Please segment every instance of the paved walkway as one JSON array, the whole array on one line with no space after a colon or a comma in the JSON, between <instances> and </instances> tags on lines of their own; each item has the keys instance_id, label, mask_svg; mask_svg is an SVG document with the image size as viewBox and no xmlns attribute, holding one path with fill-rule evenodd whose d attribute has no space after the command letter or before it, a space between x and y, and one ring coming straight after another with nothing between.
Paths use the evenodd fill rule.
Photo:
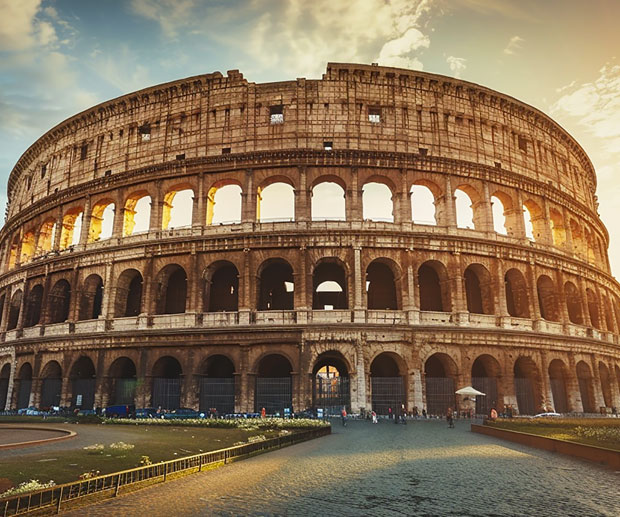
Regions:
<instances>
[{"instance_id":1,"label":"paved walkway","mask_svg":"<svg viewBox=\"0 0 620 517\"><path fill-rule=\"evenodd\" d=\"M229 465L214 471L201 473L83 508L66 515L107 517L136 515L161 516L227 515L303 515L384 516L410 515L431 516L589 516L620 516L620 473L581 461L472 433L465 422L457 422L456 429L448 429L443 421L418 421L404 426L386 422L376 425L366 422L350 421L346 429L335 423L332 435Z\"/></svg>"}]
</instances>

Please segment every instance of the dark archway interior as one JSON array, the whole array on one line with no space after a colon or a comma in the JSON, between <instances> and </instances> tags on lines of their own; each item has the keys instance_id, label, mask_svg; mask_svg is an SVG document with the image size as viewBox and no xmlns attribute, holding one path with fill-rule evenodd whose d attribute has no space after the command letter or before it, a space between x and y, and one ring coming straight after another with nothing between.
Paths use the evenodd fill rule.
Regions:
<instances>
[{"instance_id":1,"label":"dark archway interior","mask_svg":"<svg viewBox=\"0 0 620 517\"><path fill-rule=\"evenodd\" d=\"M136 367L133 361L126 357L120 357L114 361L110 367L109 372L110 377L117 378L136 378Z\"/></svg>"},{"instance_id":2,"label":"dark archway interior","mask_svg":"<svg viewBox=\"0 0 620 517\"><path fill-rule=\"evenodd\" d=\"M87 357L83 356L78 359L71 368L70 375L71 378L87 379L95 377L95 368L93 363L91 359Z\"/></svg>"},{"instance_id":3,"label":"dark archway interior","mask_svg":"<svg viewBox=\"0 0 620 517\"><path fill-rule=\"evenodd\" d=\"M43 294L43 287L39 284L32 288L28 294L25 310L26 310L24 321L24 327L31 327L36 325L40 322Z\"/></svg>"},{"instance_id":4,"label":"dark archway interior","mask_svg":"<svg viewBox=\"0 0 620 517\"><path fill-rule=\"evenodd\" d=\"M284 262L278 261L268 265L261 271L259 283L260 284L259 295L259 310L292 310L294 305L293 290L287 288L287 284L293 287L293 271L290 265Z\"/></svg>"},{"instance_id":5,"label":"dark archway interior","mask_svg":"<svg viewBox=\"0 0 620 517\"><path fill-rule=\"evenodd\" d=\"M529 303L526 282L521 272L515 269L510 269L505 275L505 286L507 309L510 316L522 318L529 318L530 316Z\"/></svg>"},{"instance_id":6,"label":"dark archway interior","mask_svg":"<svg viewBox=\"0 0 620 517\"><path fill-rule=\"evenodd\" d=\"M435 354L430 357L425 363L425 373L426 377L448 377L447 372L442 360Z\"/></svg>"},{"instance_id":7,"label":"dark archway interior","mask_svg":"<svg viewBox=\"0 0 620 517\"><path fill-rule=\"evenodd\" d=\"M537 291L541 317L546 320L551 321L559 321L559 313L557 303L557 295L553 281L548 276L542 275L537 282Z\"/></svg>"},{"instance_id":8,"label":"dark archway interior","mask_svg":"<svg viewBox=\"0 0 620 517\"><path fill-rule=\"evenodd\" d=\"M556 412L565 413L569 411L568 400L566 390L566 366L561 360L555 359L551 361L548 371L553 400L553 408Z\"/></svg>"},{"instance_id":9,"label":"dark archway interior","mask_svg":"<svg viewBox=\"0 0 620 517\"><path fill-rule=\"evenodd\" d=\"M234 376L235 368L233 363L227 356L217 354L209 357L206 361L203 371L203 375L214 378L229 378Z\"/></svg>"},{"instance_id":10,"label":"dark archway interior","mask_svg":"<svg viewBox=\"0 0 620 517\"><path fill-rule=\"evenodd\" d=\"M569 319L572 323L579 324L583 324L583 320L581 304L581 298L575 285L571 282L566 282L564 289Z\"/></svg>"},{"instance_id":11,"label":"dark archway interior","mask_svg":"<svg viewBox=\"0 0 620 517\"><path fill-rule=\"evenodd\" d=\"M370 368L371 376L382 377L396 377L400 376L400 373L398 365L395 359L389 355L384 353L376 357L373 361Z\"/></svg>"},{"instance_id":12,"label":"dark archway interior","mask_svg":"<svg viewBox=\"0 0 620 517\"><path fill-rule=\"evenodd\" d=\"M338 354L332 353L323 353L317 360L313 369L313 375L317 375L319 371L325 367L328 368L328 372L337 372L339 377L348 377L349 375L348 369L344 360Z\"/></svg>"},{"instance_id":13,"label":"dark archway interior","mask_svg":"<svg viewBox=\"0 0 620 517\"><path fill-rule=\"evenodd\" d=\"M130 281L128 287L126 298L126 304L123 316L129 317L130 316L136 316L140 314L141 310L142 291L143 283L142 277L137 271L136 274Z\"/></svg>"},{"instance_id":14,"label":"dark archway interior","mask_svg":"<svg viewBox=\"0 0 620 517\"><path fill-rule=\"evenodd\" d=\"M41 397L40 408L49 408L53 406L59 406L60 402L62 386L62 370L60 364L54 360L47 363L42 372Z\"/></svg>"},{"instance_id":15,"label":"dark archway interior","mask_svg":"<svg viewBox=\"0 0 620 517\"><path fill-rule=\"evenodd\" d=\"M314 269L313 276L313 309L323 309L327 306L331 306L334 309L345 309L348 307L346 277L344 269L340 264L333 262L322 262ZM336 282L341 290L316 290L325 282Z\"/></svg>"},{"instance_id":16,"label":"dark archway interior","mask_svg":"<svg viewBox=\"0 0 620 517\"><path fill-rule=\"evenodd\" d=\"M213 274L210 281L207 281L207 301L206 308L207 312L234 311L238 311L238 294L239 274L237 268L233 265L229 263L218 268Z\"/></svg>"},{"instance_id":17,"label":"dark archway interior","mask_svg":"<svg viewBox=\"0 0 620 517\"><path fill-rule=\"evenodd\" d=\"M8 386L11 368L9 363L5 363L0 371L0 411L4 410L8 393Z\"/></svg>"},{"instance_id":18,"label":"dark archway interior","mask_svg":"<svg viewBox=\"0 0 620 517\"><path fill-rule=\"evenodd\" d=\"M65 321L69 318L69 314L71 291L70 285L67 280L63 279L57 282L51 290L50 293L48 302L49 312L49 323L60 323Z\"/></svg>"},{"instance_id":19,"label":"dark archway interior","mask_svg":"<svg viewBox=\"0 0 620 517\"><path fill-rule=\"evenodd\" d=\"M135 365L133 361L126 357L120 357L113 362L109 369L111 396L111 400L114 405L130 405L134 403L135 399L135 392L137 384L136 374L137 374Z\"/></svg>"},{"instance_id":20,"label":"dark archway interior","mask_svg":"<svg viewBox=\"0 0 620 517\"><path fill-rule=\"evenodd\" d=\"M540 379L539 373L533 360L529 358L520 357L515 363L513 370L518 409L521 414L534 414L541 409L541 392L539 383Z\"/></svg>"},{"instance_id":21,"label":"dark archway interior","mask_svg":"<svg viewBox=\"0 0 620 517\"><path fill-rule=\"evenodd\" d=\"M291 375L292 369L290 362L284 356L277 354L273 354L265 357L259 362L258 374L260 377L275 378L287 377Z\"/></svg>"},{"instance_id":22,"label":"dark archway interior","mask_svg":"<svg viewBox=\"0 0 620 517\"><path fill-rule=\"evenodd\" d=\"M586 291L588 309L592 326L598 329L602 328L601 327L598 306L594 292L588 288Z\"/></svg>"},{"instance_id":23,"label":"dark archway interior","mask_svg":"<svg viewBox=\"0 0 620 517\"><path fill-rule=\"evenodd\" d=\"M420 310L425 311L434 311L443 312L448 308L444 306L440 280L438 273L433 267L427 264L423 264L418 271L418 277L420 297Z\"/></svg>"},{"instance_id":24,"label":"dark archway interior","mask_svg":"<svg viewBox=\"0 0 620 517\"><path fill-rule=\"evenodd\" d=\"M170 356L164 356L156 361L153 367L152 373L154 377L174 379L179 378L182 374L182 369L180 364L177 359Z\"/></svg>"},{"instance_id":25,"label":"dark archway interior","mask_svg":"<svg viewBox=\"0 0 620 517\"><path fill-rule=\"evenodd\" d=\"M478 276L471 268L467 268L464 273L466 295L468 311L471 313L484 314L482 298L482 293Z\"/></svg>"},{"instance_id":26,"label":"dark archway interior","mask_svg":"<svg viewBox=\"0 0 620 517\"><path fill-rule=\"evenodd\" d=\"M82 355L73 365L70 372L70 377L72 380L72 406L76 407L80 407L91 410L94 406L95 392L95 368L91 359Z\"/></svg>"},{"instance_id":27,"label":"dark archway interior","mask_svg":"<svg viewBox=\"0 0 620 517\"><path fill-rule=\"evenodd\" d=\"M173 314L184 313L186 308L187 288L187 276L184 269L179 266L169 266L163 276L163 280L159 285L157 311L158 314Z\"/></svg>"},{"instance_id":28,"label":"dark archway interior","mask_svg":"<svg viewBox=\"0 0 620 517\"><path fill-rule=\"evenodd\" d=\"M599 375L605 407L612 407L612 396L609 371L607 367L604 363L600 362L599 365Z\"/></svg>"},{"instance_id":29,"label":"dark archway interior","mask_svg":"<svg viewBox=\"0 0 620 517\"><path fill-rule=\"evenodd\" d=\"M32 385L32 373L33 373L31 364L27 362L23 364L19 370L17 377L17 405L18 409L25 408L30 405L30 397Z\"/></svg>"},{"instance_id":30,"label":"dark archway interior","mask_svg":"<svg viewBox=\"0 0 620 517\"><path fill-rule=\"evenodd\" d=\"M21 304L23 294L21 290L16 291L11 298L11 304L9 308L9 315L7 325L7 330L11 330L16 328L18 323Z\"/></svg>"},{"instance_id":31,"label":"dark archway interior","mask_svg":"<svg viewBox=\"0 0 620 517\"><path fill-rule=\"evenodd\" d=\"M390 267L383 263L376 261L368 265L366 276L367 286L367 301L368 309L375 310L391 310L398 309L398 305L394 275Z\"/></svg>"},{"instance_id":32,"label":"dark archway interior","mask_svg":"<svg viewBox=\"0 0 620 517\"><path fill-rule=\"evenodd\" d=\"M592 376L590 368L584 361L580 361L576 366L577 375L582 403L583 411L587 413L595 413L594 400L594 396L592 382Z\"/></svg>"},{"instance_id":33,"label":"dark archway interior","mask_svg":"<svg viewBox=\"0 0 620 517\"><path fill-rule=\"evenodd\" d=\"M101 314L103 295L103 279L98 275L90 275L85 281L80 300L79 320L84 320L97 319Z\"/></svg>"}]
</instances>

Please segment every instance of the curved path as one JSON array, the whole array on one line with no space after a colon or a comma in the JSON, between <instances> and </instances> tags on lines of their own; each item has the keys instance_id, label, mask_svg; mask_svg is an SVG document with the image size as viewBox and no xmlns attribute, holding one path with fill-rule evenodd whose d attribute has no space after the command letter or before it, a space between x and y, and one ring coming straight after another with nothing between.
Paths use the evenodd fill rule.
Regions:
<instances>
[{"instance_id":1,"label":"curved path","mask_svg":"<svg viewBox=\"0 0 620 517\"><path fill-rule=\"evenodd\" d=\"M487 516L620 516L620 474L599 466L469 432L469 423L457 422L456 429L448 429L443 421L416 421L406 426L385 422L375 425L362 421L351 421L345 429L335 422L332 435L243 461L215 470L158 485L68 513L77 516L112 516L143 515L156 516L233 515L362 515Z\"/></svg>"},{"instance_id":2,"label":"curved path","mask_svg":"<svg viewBox=\"0 0 620 517\"><path fill-rule=\"evenodd\" d=\"M75 432L59 428L35 426L31 426L16 424L4 424L0 426L0 450L28 447L33 447L41 445L46 445L50 443L68 439L77 436Z\"/></svg>"}]
</instances>

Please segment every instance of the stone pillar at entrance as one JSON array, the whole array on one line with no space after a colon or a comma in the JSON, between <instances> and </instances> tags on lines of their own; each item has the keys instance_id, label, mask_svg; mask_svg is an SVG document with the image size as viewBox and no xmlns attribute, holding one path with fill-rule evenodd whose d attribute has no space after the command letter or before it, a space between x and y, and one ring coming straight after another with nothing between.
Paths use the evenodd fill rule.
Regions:
<instances>
[{"instance_id":1,"label":"stone pillar at entrance","mask_svg":"<svg viewBox=\"0 0 620 517\"><path fill-rule=\"evenodd\" d=\"M365 365L362 345L359 342L356 348L356 354L355 373L352 372L350 379L350 395L351 413L358 413L361 408L368 409L371 407L370 401L367 400L366 385Z\"/></svg>"}]
</instances>

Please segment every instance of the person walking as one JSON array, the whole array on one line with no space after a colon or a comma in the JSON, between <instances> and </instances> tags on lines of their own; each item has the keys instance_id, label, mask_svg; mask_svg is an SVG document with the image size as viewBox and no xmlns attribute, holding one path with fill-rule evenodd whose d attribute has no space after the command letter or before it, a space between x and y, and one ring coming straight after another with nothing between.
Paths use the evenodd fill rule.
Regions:
<instances>
[{"instance_id":1,"label":"person walking","mask_svg":"<svg viewBox=\"0 0 620 517\"><path fill-rule=\"evenodd\" d=\"M448 427L450 428L454 428L454 426L453 413L452 408L448 408L447 412L446 417L448 423Z\"/></svg>"},{"instance_id":2,"label":"person walking","mask_svg":"<svg viewBox=\"0 0 620 517\"><path fill-rule=\"evenodd\" d=\"M371 414L372 416L372 422L373 424L377 424L378 422L377 417L377 413L373 410Z\"/></svg>"},{"instance_id":3,"label":"person walking","mask_svg":"<svg viewBox=\"0 0 620 517\"><path fill-rule=\"evenodd\" d=\"M346 427L347 423L347 414L346 409L344 406L341 411L342 426Z\"/></svg>"}]
</instances>

